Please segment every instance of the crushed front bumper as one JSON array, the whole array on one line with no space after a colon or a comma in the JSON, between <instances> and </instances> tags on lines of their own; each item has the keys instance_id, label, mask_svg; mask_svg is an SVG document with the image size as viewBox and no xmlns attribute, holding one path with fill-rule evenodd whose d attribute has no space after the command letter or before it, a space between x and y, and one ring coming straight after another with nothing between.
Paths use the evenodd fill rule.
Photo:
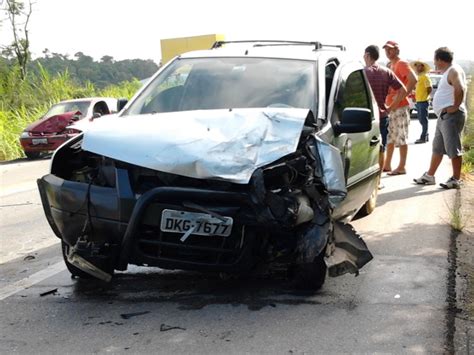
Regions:
<instances>
[{"instance_id":1,"label":"crushed front bumper","mask_svg":"<svg viewBox=\"0 0 474 355\"><path fill-rule=\"evenodd\" d=\"M132 190L127 170L116 169L116 188L102 187L85 183L68 181L51 174L37 180L45 213L48 221L55 234L70 246L75 246L79 239L84 238L91 244L112 246L109 250L116 251L113 256L116 269L125 270L129 263L167 268L218 271L240 271L251 267L255 262L255 251L260 241L260 232L281 228L280 222L273 216L268 206L261 202L256 194L241 192L236 192L177 187L156 187L141 195L136 195ZM192 235L183 243L180 239L183 234L160 231L160 219L164 209L197 212L186 203L187 201L217 215L231 217L235 223L229 237Z\"/></svg>"}]
</instances>

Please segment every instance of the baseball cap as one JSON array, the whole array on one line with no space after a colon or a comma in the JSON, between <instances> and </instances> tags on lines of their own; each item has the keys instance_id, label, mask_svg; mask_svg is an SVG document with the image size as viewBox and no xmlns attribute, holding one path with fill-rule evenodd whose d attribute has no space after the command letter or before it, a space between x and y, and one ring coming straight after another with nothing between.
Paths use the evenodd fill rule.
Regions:
<instances>
[{"instance_id":1,"label":"baseball cap","mask_svg":"<svg viewBox=\"0 0 474 355\"><path fill-rule=\"evenodd\" d=\"M387 41L383 47L385 49L386 47L391 48L399 48L399 46L397 42L393 41Z\"/></svg>"}]
</instances>

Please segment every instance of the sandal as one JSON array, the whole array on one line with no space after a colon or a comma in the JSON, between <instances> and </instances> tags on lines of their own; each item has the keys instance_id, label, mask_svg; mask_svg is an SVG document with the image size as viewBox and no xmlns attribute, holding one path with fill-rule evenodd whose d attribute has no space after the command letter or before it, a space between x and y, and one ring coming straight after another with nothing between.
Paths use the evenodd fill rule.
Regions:
<instances>
[{"instance_id":1,"label":"sandal","mask_svg":"<svg viewBox=\"0 0 474 355\"><path fill-rule=\"evenodd\" d=\"M405 175L406 173L406 171L400 171L394 170L389 172L386 174L392 176L399 175Z\"/></svg>"}]
</instances>

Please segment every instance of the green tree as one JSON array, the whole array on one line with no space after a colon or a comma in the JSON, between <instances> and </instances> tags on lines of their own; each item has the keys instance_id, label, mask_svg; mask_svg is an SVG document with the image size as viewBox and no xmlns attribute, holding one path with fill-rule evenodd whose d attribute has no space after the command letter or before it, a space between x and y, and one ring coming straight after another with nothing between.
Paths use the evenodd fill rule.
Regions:
<instances>
[{"instance_id":1,"label":"green tree","mask_svg":"<svg viewBox=\"0 0 474 355\"><path fill-rule=\"evenodd\" d=\"M113 57L108 55L104 55L101 59L101 63L112 63L114 62L114 58Z\"/></svg>"},{"instance_id":2,"label":"green tree","mask_svg":"<svg viewBox=\"0 0 474 355\"><path fill-rule=\"evenodd\" d=\"M105 55L98 61L87 55L82 52L75 53L71 58L66 54L61 54L44 49L43 56L30 61L28 68L30 74L38 75L40 66L50 74L61 73L68 72L70 79L79 85L84 85L88 82L92 83L97 89L102 89L110 85L114 85L119 84L125 81L130 81L136 79L141 80L150 77L157 71L158 67L152 60L146 60L138 59L117 61L111 56ZM6 65L12 61L4 57Z\"/></svg>"},{"instance_id":3,"label":"green tree","mask_svg":"<svg viewBox=\"0 0 474 355\"><path fill-rule=\"evenodd\" d=\"M20 68L20 73L22 80L26 78L27 72L27 65L30 59L30 55L29 46L30 46L28 28L29 20L32 13L32 4L29 0L26 6L22 0L5 0L5 4L3 9L7 15L12 28L13 42L11 45L2 48L2 55L13 55L15 58Z\"/></svg>"}]
</instances>

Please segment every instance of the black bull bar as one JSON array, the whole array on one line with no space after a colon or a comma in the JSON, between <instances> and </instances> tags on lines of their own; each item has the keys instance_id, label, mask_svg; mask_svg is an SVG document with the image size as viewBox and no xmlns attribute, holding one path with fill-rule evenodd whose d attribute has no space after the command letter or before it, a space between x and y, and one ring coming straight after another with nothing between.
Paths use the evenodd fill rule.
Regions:
<instances>
[{"instance_id":1,"label":"black bull bar","mask_svg":"<svg viewBox=\"0 0 474 355\"><path fill-rule=\"evenodd\" d=\"M182 202L185 201L204 201L215 204L226 205L235 205L247 207L253 211L255 210L255 205L249 195L245 193L241 193L201 189L174 187L157 187L148 191L137 200L124 235L122 240L121 251L119 255L117 269L124 271L127 267L131 251L135 241L134 238L148 208L152 203L173 200ZM253 224L257 223L254 220Z\"/></svg>"}]
</instances>

